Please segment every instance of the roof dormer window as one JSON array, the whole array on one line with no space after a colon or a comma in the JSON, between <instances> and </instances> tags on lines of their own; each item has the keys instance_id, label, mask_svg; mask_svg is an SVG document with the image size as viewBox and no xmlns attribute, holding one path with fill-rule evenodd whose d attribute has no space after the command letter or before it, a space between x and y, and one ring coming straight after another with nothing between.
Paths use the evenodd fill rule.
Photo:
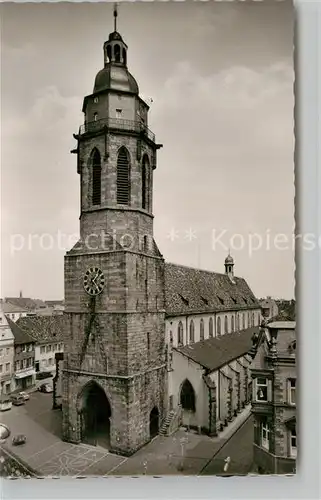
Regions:
<instances>
[{"instance_id":1,"label":"roof dormer window","mask_svg":"<svg viewBox=\"0 0 321 500\"><path fill-rule=\"evenodd\" d=\"M184 304L188 306L189 304L189 300L185 298L185 297L180 294L179 295Z\"/></svg>"}]
</instances>

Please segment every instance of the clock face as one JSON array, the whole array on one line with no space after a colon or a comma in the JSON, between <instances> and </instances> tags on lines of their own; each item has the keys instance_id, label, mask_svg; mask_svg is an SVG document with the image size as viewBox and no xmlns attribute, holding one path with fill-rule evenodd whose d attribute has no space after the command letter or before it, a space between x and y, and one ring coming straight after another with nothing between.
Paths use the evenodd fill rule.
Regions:
<instances>
[{"instance_id":1,"label":"clock face","mask_svg":"<svg viewBox=\"0 0 321 500\"><path fill-rule=\"evenodd\" d=\"M97 267L90 267L86 272L83 279L83 283L85 291L90 295L93 296L100 294L102 292L105 285L105 278L103 272Z\"/></svg>"}]
</instances>

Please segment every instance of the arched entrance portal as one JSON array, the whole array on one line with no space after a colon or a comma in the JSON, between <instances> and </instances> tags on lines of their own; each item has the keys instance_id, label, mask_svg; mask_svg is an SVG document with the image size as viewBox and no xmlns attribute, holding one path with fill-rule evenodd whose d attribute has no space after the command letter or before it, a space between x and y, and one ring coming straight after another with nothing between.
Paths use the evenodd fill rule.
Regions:
<instances>
[{"instance_id":1,"label":"arched entrance portal","mask_svg":"<svg viewBox=\"0 0 321 500\"><path fill-rule=\"evenodd\" d=\"M159 412L157 407L154 407L151 412L150 415L150 439L152 439L159 434Z\"/></svg>"},{"instance_id":2,"label":"arched entrance portal","mask_svg":"<svg viewBox=\"0 0 321 500\"><path fill-rule=\"evenodd\" d=\"M196 410L195 397L195 393L192 385L188 379L185 379L181 387L180 394L180 403L182 407L183 411L183 425L186 425L188 427L196 425L195 414Z\"/></svg>"},{"instance_id":3,"label":"arched entrance portal","mask_svg":"<svg viewBox=\"0 0 321 500\"><path fill-rule=\"evenodd\" d=\"M81 427L81 435L82 441L88 444L101 446L107 448L110 446L110 427L111 407L104 391L96 382L92 382L86 385L82 393Z\"/></svg>"}]
</instances>

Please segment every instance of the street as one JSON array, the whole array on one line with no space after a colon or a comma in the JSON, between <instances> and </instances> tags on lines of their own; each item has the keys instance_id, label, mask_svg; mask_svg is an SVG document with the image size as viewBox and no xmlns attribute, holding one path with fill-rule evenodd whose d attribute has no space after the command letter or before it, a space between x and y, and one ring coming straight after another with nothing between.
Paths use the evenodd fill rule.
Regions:
<instances>
[{"instance_id":1,"label":"street","mask_svg":"<svg viewBox=\"0 0 321 500\"><path fill-rule=\"evenodd\" d=\"M253 419L250 417L226 443L210 462L209 462L201 473L203 475L218 475L222 474L235 475L243 475L248 474L251 470L253 458ZM224 473L224 466L227 462L228 466L227 469Z\"/></svg>"},{"instance_id":2,"label":"street","mask_svg":"<svg viewBox=\"0 0 321 500\"><path fill-rule=\"evenodd\" d=\"M56 476L67 475L71 476L132 475L176 475L223 474L225 460L229 455L231 460L228 466L227 474L245 474L249 472L252 462L252 421L250 417L242 426L242 415L238 416L241 427L230 437L213 438L181 429L169 437L158 436L128 459L111 453L106 449L83 444L76 445L61 441L61 410L52 410L52 394L35 392L30 394L30 399L24 406L13 406L11 411L1 413L1 421L11 429L11 435L4 447L37 472L39 476ZM11 442L12 436L23 433L27 438L27 442L21 446L14 447Z\"/></svg>"}]
</instances>

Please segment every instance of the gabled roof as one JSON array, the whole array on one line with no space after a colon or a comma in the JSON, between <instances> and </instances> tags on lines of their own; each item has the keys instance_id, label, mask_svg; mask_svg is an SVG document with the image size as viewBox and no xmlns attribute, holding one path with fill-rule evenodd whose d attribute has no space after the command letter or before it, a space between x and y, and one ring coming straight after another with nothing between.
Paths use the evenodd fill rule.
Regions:
<instances>
[{"instance_id":1,"label":"gabled roof","mask_svg":"<svg viewBox=\"0 0 321 500\"><path fill-rule=\"evenodd\" d=\"M212 338L189 345L181 347L173 348L178 352L192 360L206 369L212 371L216 370L222 367L236 359L246 354L250 354L254 357L252 338L253 334L259 334L259 326L240 331L223 335L220 337Z\"/></svg>"},{"instance_id":2,"label":"gabled roof","mask_svg":"<svg viewBox=\"0 0 321 500\"><path fill-rule=\"evenodd\" d=\"M44 307L46 307L46 305L42 300L38 299L34 299L22 297L6 297L5 300L6 303L10 303L18 307L29 310L33 310L37 308Z\"/></svg>"},{"instance_id":3,"label":"gabled roof","mask_svg":"<svg viewBox=\"0 0 321 500\"><path fill-rule=\"evenodd\" d=\"M231 310L242 310L256 309L260 308L260 304L244 279L235 277L232 282L228 275L188 267L169 263L165 263L165 290L166 316L173 316L185 314L226 311Z\"/></svg>"},{"instance_id":4,"label":"gabled roof","mask_svg":"<svg viewBox=\"0 0 321 500\"><path fill-rule=\"evenodd\" d=\"M14 337L14 344L22 344L33 343L35 342L33 338L26 332L16 323L12 321L9 317L6 317L9 326L11 330Z\"/></svg>"},{"instance_id":5,"label":"gabled roof","mask_svg":"<svg viewBox=\"0 0 321 500\"><path fill-rule=\"evenodd\" d=\"M8 302L3 302L2 305L3 312L6 314L17 313L24 313L29 312L27 311L29 310L24 308Z\"/></svg>"},{"instance_id":6,"label":"gabled roof","mask_svg":"<svg viewBox=\"0 0 321 500\"><path fill-rule=\"evenodd\" d=\"M52 307L57 305L62 306L64 305L64 300L47 300L46 299L45 304L48 306Z\"/></svg>"},{"instance_id":7,"label":"gabled roof","mask_svg":"<svg viewBox=\"0 0 321 500\"><path fill-rule=\"evenodd\" d=\"M17 324L34 339L38 343L58 342L63 341L64 321L63 315L55 315L53 316L43 316L27 317L19 318Z\"/></svg>"}]
</instances>

